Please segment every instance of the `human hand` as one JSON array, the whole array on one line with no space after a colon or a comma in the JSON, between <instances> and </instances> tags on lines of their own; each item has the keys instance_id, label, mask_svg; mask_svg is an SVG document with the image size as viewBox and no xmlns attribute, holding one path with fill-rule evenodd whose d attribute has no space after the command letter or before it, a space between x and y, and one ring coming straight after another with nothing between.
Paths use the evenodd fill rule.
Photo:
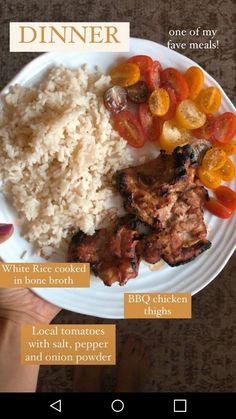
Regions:
<instances>
[{"instance_id":1,"label":"human hand","mask_svg":"<svg viewBox=\"0 0 236 419\"><path fill-rule=\"evenodd\" d=\"M0 319L13 321L17 323L50 323L52 320L60 310L58 307L42 299L30 290L25 288L17 289L11 288L5 289L0 289ZM9 239L13 233L14 229L12 224L0 224L0 244Z\"/></svg>"}]
</instances>

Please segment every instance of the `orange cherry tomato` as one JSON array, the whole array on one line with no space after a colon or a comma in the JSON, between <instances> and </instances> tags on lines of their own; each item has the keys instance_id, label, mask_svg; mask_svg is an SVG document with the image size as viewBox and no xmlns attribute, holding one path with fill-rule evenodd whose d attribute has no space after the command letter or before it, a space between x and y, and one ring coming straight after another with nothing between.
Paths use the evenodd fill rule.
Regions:
<instances>
[{"instance_id":1,"label":"orange cherry tomato","mask_svg":"<svg viewBox=\"0 0 236 419\"><path fill-rule=\"evenodd\" d=\"M137 64L140 70L141 76L143 76L146 72L147 71L151 69L153 62L152 58L150 56L144 55L137 55L132 57L127 60L128 63L133 63Z\"/></svg>"},{"instance_id":2,"label":"orange cherry tomato","mask_svg":"<svg viewBox=\"0 0 236 419\"><path fill-rule=\"evenodd\" d=\"M170 98L168 93L167 90L166 90L162 88L158 88L160 89L155 89L151 94L148 101L149 107L152 114L153 115L158 116L162 116L166 114L169 108L170 104Z\"/></svg>"},{"instance_id":3,"label":"orange cherry tomato","mask_svg":"<svg viewBox=\"0 0 236 419\"><path fill-rule=\"evenodd\" d=\"M203 86L204 82L204 74L202 70L198 67L194 66L192 66L185 72L184 76L188 84L189 88L189 97L191 100L195 100L200 92Z\"/></svg>"},{"instance_id":4,"label":"orange cherry tomato","mask_svg":"<svg viewBox=\"0 0 236 419\"><path fill-rule=\"evenodd\" d=\"M203 185L210 189L215 189L219 187L221 183L221 178L217 171L211 171L207 170L201 166L198 169L198 176Z\"/></svg>"},{"instance_id":5,"label":"orange cherry tomato","mask_svg":"<svg viewBox=\"0 0 236 419\"><path fill-rule=\"evenodd\" d=\"M203 112L210 114L217 112L221 104L221 94L220 90L216 87L211 86L201 91L198 97L197 102L200 109Z\"/></svg>"},{"instance_id":6,"label":"orange cherry tomato","mask_svg":"<svg viewBox=\"0 0 236 419\"><path fill-rule=\"evenodd\" d=\"M236 119L235 115L230 112L227 112L220 115L216 118L214 132L214 140L224 143L228 142L233 138L236 133Z\"/></svg>"},{"instance_id":7,"label":"orange cherry tomato","mask_svg":"<svg viewBox=\"0 0 236 419\"><path fill-rule=\"evenodd\" d=\"M227 158L224 164L219 170L218 172L222 179L222 180L226 181L230 181L234 179L236 172L235 167L233 163L230 159L231 158Z\"/></svg>"},{"instance_id":8,"label":"orange cherry tomato","mask_svg":"<svg viewBox=\"0 0 236 419\"><path fill-rule=\"evenodd\" d=\"M215 215L220 218L226 219L230 217L232 213L232 211L228 208L223 205L219 201L214 198L210 198L205 204L205 208L214 215Z\"/></svg>"},{"instance_id":9,"label":"orange cherry tomato","mask_svg":"<svg viewBox=\"0 0 236 419\"><path fill-rule=\"evenodd\" d=\"M114 85L118 85L123 87L127 87L136 83L140 80L140 70L138 65L134 63L130 63L126 62L124 63L119 65L114 68L110 71L110 75L112 80L112 84Z\"/></svg>"},{"instance_id":10,"label":"orange cherry tomato","mask_svg":"<svg viewBox=\"0 0 236 419\"><path fill-rule=\"evenodd\" d=\"M223 205L231 210L236 210L236 194L233 190L226 186L221 186L214 191L216 197Z\"/></svg>"},{"instance_id":11,"label":"orange cherry tomato","mask_svg":"<svg viewBox=\"0 0 236 419\"><path fill-rule=\"evenodd\" d=\"M138 148L142 147L144 145L145 139L143 131L141 126L138 120L131 112L127 111L121 111L121 112L114 116L114 129L118 131L121 136L133 147Z\"/></svg>"},{"instance_id":12,"label":"orange cherry tomato","mask_svg":"<svg viewBox=\"0 0 236 419\"><path fill-rule=\"evenodd\" d=\"M177 70L174 68L167 68L161 72L161 83L162 87L168 87L172 88L175 92L177 100L178 101L186 100L189 94L189 89L188 84L186 80L182 74Z\"/></svg>"},{"instance_id":13,"label":"orange cherry tomato","mask_svg":"<svg viewBox=\"0 0 236 419\"><path fill-rule=\"evenodd\" d=\"M203 158L202 163L203 168L207 170L219 170L225 163L227 159L227 156L223 149L217 148L211 148L211 149L207 151Z\"/></svg>"},{"instance_id":14,"label":"orange cherry tomato","mask_svg":"<svg viewBox=\"0 0 236 419\"><path fill-rule=\"evenodd\" d=\"M148 140L152 142L154 142L158 140L160 135L160 118L156 116L152 116L147 103L143 103L139 105L139 119L146 138Z\"/></svg>"},{"instance_id":15,"label":"orange cherry tomato","mask_svg":"<svg viewBox=\"0 0 236 419\"><path fill-rule=\"evenodd\" d=\"M235 155L236 153L236 143L235 141L231 141L227 143L222 143L215 141L213 144L214 147L217 147L223 149L227 155Z\"/></svg>"},{"instance_id":16,"label":"orange cherry tomato","mask_svg":"<svg viewBox=\"0 0 236 419\"><path fill-rule=\"evenodd\" d=\"M196 105L193 101L187 99L179 103L176 110L176 119L180 126L187 129L196 129L201 127L205 124L206 120L206 115L200 111L199 110Z\"/></svg>"},{"instance_id":17,"label":"orange cherry tomato","mask_svg":"<svg viewBox=\"0 0 236 419\"><path fill-rule=\"evenodd\" d=\"M160 146L160 148L164 150L168 153L171 154L176 147L178 146L182 146L190 142L192 138L190 133L188 130L177 127L173 121L165 121L162 127L162 130L159 142Z\"/></svg>"},{"instance_id":18,"label":"orange cherry tomato","mask_svg":"<svg viewBox=\"0 0 236 419\"><path fill-rule=\"evenodd\" d=\"M169 120L174 118L176 111L177 101L176 96L174 90L168 87L166 89L169 95L170 103L169 108L167 112L167 113L162 116L162 120L165 121Z\"/></svg>"},{"instance_id":19,"label":"orange cherry tomato","mask_svg":"<svg viewBox=\"0 0 236 419\"><path fill-rule=\"evenodd\" d=\"M147 70L144 75L144 77L147 83L148 87L151 92L156 89L160 87L160 75L162 70L161 63L160 65L159 61L153 61L152 66L149 68Z\"/></svg>"}]
</instances>

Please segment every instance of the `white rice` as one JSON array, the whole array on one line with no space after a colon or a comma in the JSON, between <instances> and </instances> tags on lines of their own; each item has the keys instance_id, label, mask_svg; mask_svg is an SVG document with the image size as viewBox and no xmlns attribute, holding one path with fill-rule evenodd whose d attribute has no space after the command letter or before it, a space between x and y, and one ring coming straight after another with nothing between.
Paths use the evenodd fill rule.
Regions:
<instances>
[{"instance_id":1,"label":"white rice","mask_svg":"<svg viewBox=\"0 0 236 419\"><path fill-rule=\"evenodd\" d=\"M18 212L23 221L23 234L26 239L35 244L41 249L43 254L49 255L53 249L59 248L64 240L70 237L73 230L80 229L86 233L91 234L99 227L108 213L106 209L111 209L113 213L119 214L122 206L121 200L112 186L112 176L116 170L147 160L134 152L112 127L111 115L103 105L103 93L110 83L110 78L98 72L89 72L87 67L83 66L74 71L62 67L52 69L38 87L28 88L16 84L5 97L0 119L0 173L4 192Z\"/></svg>"}]
</instances>

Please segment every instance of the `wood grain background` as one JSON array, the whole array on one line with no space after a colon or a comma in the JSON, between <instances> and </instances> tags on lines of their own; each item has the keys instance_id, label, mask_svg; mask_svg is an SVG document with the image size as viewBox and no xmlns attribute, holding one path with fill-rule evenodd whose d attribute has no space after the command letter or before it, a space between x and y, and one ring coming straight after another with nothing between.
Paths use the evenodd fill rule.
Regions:
<instances>
[{"instance_id":1,"label":"wood grain background","mask_svg":"<svg viewBox=\"0 0 236 419\"><path fill-rule=\"evenodd\" d=\"M182 52L200 64L219 82L230 98L234 101L235 81L235 4L233 0L196 0L188 1L178 0L172 1L136 0L132 1L110 0L57 0L25 1L7 0L0 3L0 16L1 20L0 33L1 49L0 84L1 88L27 63L38 54L31 53L9 53L8 39L9 21L131 21L131 36L149 39L166 45L169 38L188 43L191 37L183 39L170 37L167 32L171 29L193 29L199 26L205 29L218 29L217 38L219 42L219 48L214 50L186 50ZM135 333L142 337L148 345L149 354L152 361L152 370L142 391L236 391L236 341L235 337L236 321L236 273L236 257L233 256L223 271L215 281L193 298L193 320L136 320L116 321L118 332L118 349L126 335ZM71 391L73 367L45 366L40 371L38 391ZM79 315L63 310L54 321L58 323L103 323L102 319ZM111 392L114 385L114 375L115 367L104 367L105 376L104 389ZM196 41L206 41L200 38Z\"/></svg>"}]
</instances>

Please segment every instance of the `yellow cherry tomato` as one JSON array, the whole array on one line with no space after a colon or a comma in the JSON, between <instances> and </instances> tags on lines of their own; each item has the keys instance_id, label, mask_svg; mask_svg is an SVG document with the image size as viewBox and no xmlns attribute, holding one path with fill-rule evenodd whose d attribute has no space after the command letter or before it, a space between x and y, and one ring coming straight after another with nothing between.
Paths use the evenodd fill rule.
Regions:
<instances>
[{"instance_id":1,"label":"yellow cherry tomato","mask_svg":"<svg viewBox=\"0 0 236 419\"><path fill-rule=\"evenodd\" d=\"M221 148L223 150L224 150L227 155L232 155L236 154L236 143L235 141L231 141L226 143L222 143L215 141L214 146L214 147Z\"/></svg>"},{"instance_id":2,"label":"yellow cherry tomato","mask_svg":"<svg viewBox=\"0 0 236 419\"><path fill-rule=\"evenodd\" d=\"M160 148L164 150L170 155L177 146L182 146L186 144L191 142L192 137L189 131L185 129L182 129L178 127L174 124L174 122L169 120L163 123L161 135L159 140Z\"/></svg>"},{"instance_id":3,"label":"yellow cherry tomato","mask_svg":"<svg viewBox=\"0 0 236 419\"><path fill-rule=\"evenodd\" d=\"M114 85L118 85L123 87L127 87L136 83L140 80L140 69L138 65L134 63L130 63L126 62L117 66L110 71L110 75L112 80L112 84Z\"/></svg>"},{"instance_id":4,"label":"yellow cherry tomato","mask_svg":"<svg viewBox=\"0 0 236 419\"><path fill-rule=\"evenodd\" d=\"M219 187L221 183L221 178L218 172L217 171L213 171L207 170L203 167L201 165L198 169L198 176L203 185L210 189L215 189Z\"/></svg>"},{"instance_id":5,"label":"yellow cherry tomato","mask_svg":"<svg viewBox=\"0 0 236 419\"><path fill-rule=\"evenodd\" d=\"M184 76L188 84L189 88L189 97L191 100L195 100L200 92L203 86L204 82L204 74L202 70L198 67L194 66L192 66L185 72Z\"/></svg>"},{"instance_id":6,"label":"yellow cherry tomato","mask_svg":"<svg viewBox=\"0 0 236 419\"><path fill-rule=\"evenodd\" d=\"M200 111L196 105L193 101L186 99L188 100L184 100L177 106L176 115L176 119L179 125L184 128L189 129L196 129L201 127L205 124L206 120L206 115Z\"/></svg>"},{"instance_id":7,"label":"yellow cherry tomato","mask_svg":"<svg viewBox=\"0 0 236 419\"><path fill-rule=\"evenodd\" d=\"M211 86L201 91L198 97L197 102L199 107L201 111L206 113L208 114L212 114L218 111L219 108L221 104L221 94L220 90L216 87Z\"/></svg>"},{"instance_id":8,"label":"yellow cherry tomato","mask_svg":"<svg viewBox=\"0 0 236 419\"><path fill-rule=\"evenodd\" d=\"M226 181L230 181L234 179L236 172L235 167L233 163L230 159L231 158L227 158L224 164L219 170L217 173L221 176L222 180Z\"/></svg>"},{"instance_id":9,"label":"yellow cherry tomato","mask_svg":"<svg viewBox=\"0 0 236 419\"><path fill-rule=\"evenodd\" d=\"M158 88L153 91L150 96L148 101L150 112L151 110L152 115L157 116L162 116L166 114L169 108L170 104L170 98L168 93L166 89L162 88Z\"/></svg>"},{"instance_id":10,"label":"yellow cherry tomato","mask_svg":"<svg viewBox=\"0 0 236 419\"><path fill-rule=\"evenodd\" d=\"M227 159L227 155L226 155L225 151L220 148L211 148L211 149L207 151L203 158L202 163L203 168L207 170L219 170L225 163Z\"/></svg>"}]
</instances>

